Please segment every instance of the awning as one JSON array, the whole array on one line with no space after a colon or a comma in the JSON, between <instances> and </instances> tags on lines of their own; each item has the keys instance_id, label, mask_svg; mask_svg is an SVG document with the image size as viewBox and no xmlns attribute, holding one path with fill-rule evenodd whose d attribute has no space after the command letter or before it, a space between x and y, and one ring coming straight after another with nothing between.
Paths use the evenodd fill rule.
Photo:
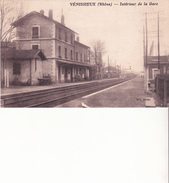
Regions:
<instances>
[{"instance_id":1,"label":"awning","mask_svg":"<svg viewBox=\"0 0 169 183\"><path fill-rule=\"evenodd\" d=\"M3 49L1 53L3 54L1 56L2 60L8 59L9 60L28 60L32 59L37 58L39 57L42 61L45 60L47 60L45 55L44 54L41 50L24 50L8 49Z\"/></svg>"},{"instance_id":2,"label":"awning","mask_svg":"<svg viewBox=\"0 0 169 183\"><path fill-rule=\"evenodd\" d=\"M88 67L92 67L94 66L83 62L70 61L64 60L57 60L58 63L68 64L72 65L83 66Z\"/></svg>"}]
</instances>

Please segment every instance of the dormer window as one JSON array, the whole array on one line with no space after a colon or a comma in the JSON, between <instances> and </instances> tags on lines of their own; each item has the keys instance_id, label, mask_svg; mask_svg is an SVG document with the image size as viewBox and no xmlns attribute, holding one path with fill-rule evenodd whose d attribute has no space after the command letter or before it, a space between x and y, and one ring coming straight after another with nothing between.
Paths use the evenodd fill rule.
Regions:
<instances>
[{"instance_id":1,"label":"dormer window","mask_svg":"<svg viewBox=\"0 0 169 183\"><path fill-rule=\"evenodd\" d=\"M40 27L38 26L33 26L32 29L32 38L39 38L40 36Z\"/></svg>"}]
</instances>

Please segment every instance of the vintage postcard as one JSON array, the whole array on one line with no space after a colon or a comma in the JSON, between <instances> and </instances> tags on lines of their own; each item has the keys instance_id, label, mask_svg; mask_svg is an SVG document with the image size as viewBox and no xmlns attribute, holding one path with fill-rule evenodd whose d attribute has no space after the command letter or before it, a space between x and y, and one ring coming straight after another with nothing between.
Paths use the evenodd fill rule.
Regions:
<instances>
[{"instance_id":1,"label":"vintage postcard","mask_svg":"<svg viewBox=\"0 0 169 183\"><path fill-rule=\"evenodd\" d=\"M169 90L168 88L169 58L169 46L168 42L169 36L169 24L168 1L164 0L160 1L121 1L117 0L97 1L77 1L63 0L23 1L1 0L1 107L25 107L29 108L36 107L55 107L60 108L67 107L94 108L107 107L111 108L118 107L167 107Z\"/></svg>"},{"instance_id":2,"label":"vintage postcard","mask_svg":"<svg viewBox=\"0 0 169 183\"><path fill-rule=\"evenodd\" d=\"M169 58L169 0L106 0L102 1L82 0L1 0L1 98L0 121L0 183L7 183L69 183L104 183L168 183L168 132Z\"/></svg>"}]
</instances>

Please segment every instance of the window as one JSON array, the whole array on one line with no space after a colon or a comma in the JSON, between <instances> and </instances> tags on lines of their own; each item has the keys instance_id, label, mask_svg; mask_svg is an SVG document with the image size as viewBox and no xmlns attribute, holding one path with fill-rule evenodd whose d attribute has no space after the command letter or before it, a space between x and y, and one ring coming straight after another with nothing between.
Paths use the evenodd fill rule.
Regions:
<instances>
[{"instance_id":1,"label":"window","mask_svg":"<svg viewBox=\"0 0 169 183\"><path fill-rule=\"evenodd\" d=\"M32 45L32 49L34 50L38 50L39 49L39 45Z\"/></svg>"},{"instance_id":2,"label":"window","mask_svg":"<svg viewBox=\"0 0 169 183\"><path fill-rule=\"evenodd\" d=\"M32 38L39 38L40 37L39 34L39 26L33 26L32 29Z\"/></svg>"},{"instance_id":3,"label":"window","mask_svg":"<svg viewBox=\"0 0 169 183\"><path fill-rule=\"evenodd\" d=\"M67 32L65 32L65 42L67 42Z\"/></svg>"},{"instance_id":4,"label":"window","mask_svg":"<svg viewBox=\"0 0 169 183\"><path fill-rule=\"evenodd\" d=\"M73 35L71 35L71 44L73 44Z\"/></svg>"},{"instance_id":5,"label":"window","mask_svg":"<svg viewBox=\"0 0 169 183\"><path fill-rule=\"evenodd\" d=\"M78 61L78 52L76 52L76 61Z\"/></svg>"},{"instance_id":6,"label":"window","mask_svg":"<svg viewBox=\"0 0 169 183\"><path fill-rule=\"evenodd\" d=\"M67 60L67 48L65 48L65 57Z\"/></svg>"},{"instance_id":7,"label":"window","mask_svg":"<svg viewBox=\"0 0 169 183\"><path fill-rule=\"evenodd\" d=\"M84 63L86 60L86 54L84 54Z\"/></svg>"},{"instance_id":8,"label":"window","mask_svg":"<svg viewBox=\"0 0 169 183\"><path fill-rule=\"evenodd\" d=\"M71 49L71 60L73 60L73 51Z\"/></svg>"},{"instance_id":9,"label":"window","mask_svg":"<svg viewBox=\"0 0 169 183\"><path fill-rule=\"evenodd\" d=\"M59 39L61 39L61 29L59 29Z\"/></svg>"},{"instance_id":10,"label":"window","mask_svg":"<svg viewBox=\"0 0 169 183\"><path fill-rule=\"evenodd\" d=\"M21 65L18 63L13 63L13 75L20 75L21 73Z\"/></svg>"},{"instance_id":11,"label":"window","mask_svg":"<svg viewBox=\"0 0 169 183\"><path fill-rule=\"evenodd\" d=\"M59 46L58 49L59 54L59 58L61 58L61 46Z\"/></svg>"},{"instance_id":12,"label":"window","mask_svg":"<svg viewBox=\"0 0 169 183\"><path fill-rule=\"evenodd\" d=\"M82 54L81 52L80 57L81 63L82 61Z\"/></svg>"}]
</instances>

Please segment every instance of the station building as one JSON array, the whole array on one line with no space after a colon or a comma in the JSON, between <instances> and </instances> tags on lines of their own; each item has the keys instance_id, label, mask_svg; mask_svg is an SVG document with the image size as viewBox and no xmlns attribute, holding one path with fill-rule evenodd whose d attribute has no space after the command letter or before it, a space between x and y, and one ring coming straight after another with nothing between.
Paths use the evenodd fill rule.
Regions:
<instances>
[{"instance_id":1,"label":"station building","mask_svg":"<svg viewBox=\"0 0 169 183\"><path fill-rule=\"evenodd\" d=\"M158 69L159 71L158 66L158 56L148 56L147 59L147 63L148 75L148 79L150 82L154 80L155 80L156 75L159 74L158 71L159 73ZM160 63L160 74L168 74L169 72L169 57L167 56L160 56L159 65Z\"/></svg>"},{"instance_id":2,"label":"station building","mask_svg":"<svg viewBox=\"0 0 169 183\"><path fill-rule=\"evenodd\" d=\"M5 58L6 60L10 60L11 66L14 68L10 68L9 77L10 83L17 78L22 81L24 76L24 80L31 80L31 85L38 84L38 78L48 75L50 75L53 83L67 82L71 82L85 80L89 80L91 77L91 70L92 66L90 63L90 48L87 46L79 42L79 38L77 33L69 28L65 26L63 14L61 18L61 23L53 19L53 11L49 10L49 15L45 17L43 9L39 12L34 11L21 18L13 23L13 25L16 29L15 50L11 51L10 58ZM13 67L17 67L20 71L14 73L15 68ZM24 55L22 59L18 54ZM29 75L24 73L29 72ZM29 63L24 61L28 60ZM4 70L6 69L8 70L7 66ZM37 63L37 59L39 60Z\"/></svg>"}]
</instances>

